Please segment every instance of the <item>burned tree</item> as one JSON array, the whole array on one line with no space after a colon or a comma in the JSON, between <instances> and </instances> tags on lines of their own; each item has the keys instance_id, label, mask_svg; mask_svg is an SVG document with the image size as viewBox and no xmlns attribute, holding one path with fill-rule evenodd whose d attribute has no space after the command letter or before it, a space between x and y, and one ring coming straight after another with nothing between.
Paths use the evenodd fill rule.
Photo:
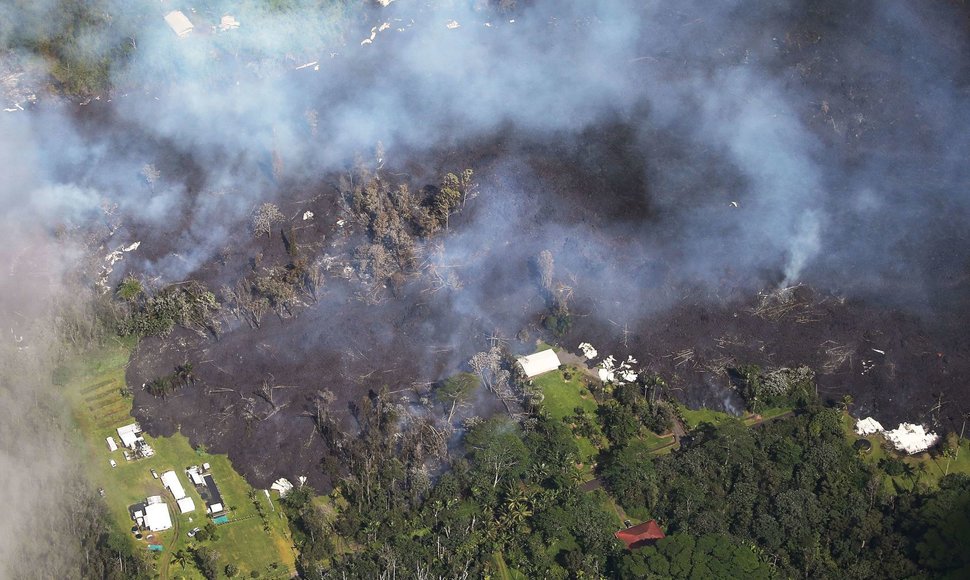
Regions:
<instances>
[{"instance_id":1,"label":"burned tree","mask_svg":"<svg viewBox=\"0 0 970 580\"><path fill-rule=\"evenodd\" d=\"M276 204L268 203L264 203L252 211L250 226L254 236L258 237L262 235L270 235L275 225L284 222L285 218Z\"/></svg>"},{"instance_id":2,"label":"burned tree","mask_svg":"<svg viewBox=\"0 0 970 580\"><path fill-rule=\"evenodd\" d=\"M553 291L554 261L552 254L549 250L543 250L536 259L536 266L538 273L541 288L547 293L551 295Z\"/></svg>"},{"instance_id":3,"label":"burned tree","mask_svg":"<svg viewBox=\"0 0 970 580\"><path fill-rule=\"evenodd\" d=\"M141 173L153 192L155 184L161 176L161 174L154 164L144 164L141 170Z\"/></svg>"}]
</instances>

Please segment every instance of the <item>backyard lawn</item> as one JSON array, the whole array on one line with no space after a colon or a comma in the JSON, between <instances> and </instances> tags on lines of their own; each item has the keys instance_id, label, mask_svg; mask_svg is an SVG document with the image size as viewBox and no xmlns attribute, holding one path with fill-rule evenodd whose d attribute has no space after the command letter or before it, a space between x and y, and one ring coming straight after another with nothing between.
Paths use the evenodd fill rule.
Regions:
<instances>
[{"instance_id":1,"label":"backyard lawn","mask_svg":"<svg viewBox=\"0 0 970 580\"><path fill-rule=\"evenodd\" d=\"M218 526L217 539L206 543L221 555L222 565L232 562L247 577L256 570L264 578L289 578L295 568L295 556L286 521L276 502L268 499L261 489L256 491L256 499L263 508L266 518L264 523L249 495L252 489L234 469L227 456L211 454L192 448L187 438L178 433L171 437L156 438L142 434L156 454L149 458L126 461L121 449L109 453L105 438L111 435L120 446L116 428L132 423L130 397L123 396L124 376L131 345L121 343L91 353L58 370L58 382L63 384L72 403L77 430L79 452L86 457L91 482L104 490L108 507L118 529L127 532L133 524L127 509L129 505L142 501L148 496L161 495L169 505L174 528L153 534L151 543L163 545L163 552L153 555L162 578L202 578L192 565L184 567L168 562L176 551L190 547L196 541L186 535L191 528L204 526L208 521L203 500L185 474L185 467L208 463L228 511L229 523ZM188 496L195 502L195 511L180 516L173 497L151 473L152 468L160 475L174 469ZM147 550L147 542L127 533L127 537L139 548ZM117 463L117 468L109 465L111 458Z\"/></svg>"},{"instance_id":2,"label":"backyard lawn","mask_svg":"<svg viewBox=\"0 0 970 580\"><path fill-rule=\"evenodd\" d=\"M533 378L534 383L541 388L544 398L544 408L556 421L575 414L574 409L579 406L592 414L596 411L597 403L582 381L582 374L575 370L569 369L570 378L566 379L562 371L555 370Z\"/></svg>"}]
</instances>

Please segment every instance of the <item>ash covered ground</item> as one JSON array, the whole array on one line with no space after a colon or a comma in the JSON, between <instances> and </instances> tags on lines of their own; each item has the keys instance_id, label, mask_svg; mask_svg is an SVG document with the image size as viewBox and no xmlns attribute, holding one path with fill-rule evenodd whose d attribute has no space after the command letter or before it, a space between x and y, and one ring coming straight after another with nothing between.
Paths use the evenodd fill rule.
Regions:
<instances>
[{"instance_id":1,"label":"ash covered ground","mask_svg":"<svg viewBox=\"0 0 970 580\"><path fill-rule=\"evenodd\" d=\"M688 1L671 8L636 2L525 2L513 16L448 6L410 6L405 1L360 16L360 39L351 35L334 52L278 75L250 75L254 67L227 58L237 84L186 83L76 109L67 139L59 119L42 121L70 152L51 161L53 174L74 176L84 187L113 192L120 218L110 245L142 244L112 271L112 283L131 272L165 284L194 279L218 291L261 267L286 264L285 231L292 226L302 248L327 266L318 296L283 316L267 313L258 328L228 316L218 337L185 330L141 341L128 372L138 420L154 435L180 431L214 451L227 452L251 482L262 487L280 476L308 475L317 486L327 484L318 466L326 449L314 428L311 405L321 388L337 395L333 407L354 428L350 403L383 386L411 403L499 336L519 353L550 337L539 322L548 309L532 263L543 249L554 255L556 279L572 288L572 328L557 341L572 348L589 341L603 354L634 355L645 369L665 376L684 403L735 410L740 406L723 369L732 364L809 365L818 371L821 396L854 395L857 414L950 427L970 406L965 326L970 286L967 233L970 143L964 125L970 111L967 10L963 4L733 2L713 7ZM386 182L420 191L451 171L473 168L479 194L452 217L447 230L420 244L418 266L387 288L348 270L367 229L349 216L342 179L352 175L355 154ZM136 387L190 360L199 383L161 400ZM254 237L246 225L252 207L272 201L287 219L271 236ZM159 170L158 182L130 184L147 159ZM488 414L502 408L484 393L473 413ZM277 386L270 400L258 394L264 383Z\"/></svg>"}]
</instances>

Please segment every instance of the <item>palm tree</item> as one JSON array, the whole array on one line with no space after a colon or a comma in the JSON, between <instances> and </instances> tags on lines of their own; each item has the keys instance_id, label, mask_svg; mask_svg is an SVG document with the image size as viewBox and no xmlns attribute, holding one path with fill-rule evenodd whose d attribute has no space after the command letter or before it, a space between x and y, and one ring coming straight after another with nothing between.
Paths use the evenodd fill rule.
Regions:
<instances>
[{"instance_id":1,"label":"palm tree","mask_svg":"<svg viewBox=\"0 0 970 580\"><path fill-rule=\"evenodd\" d=\"M515 490L508 495L503 507L503 513L500 517L500 523L505 529L518 530L533 513L530 504L529 499L522 490Z\"/></svg>"},{"instance_id":2,"label":"palm tree","mask_svg":"<svg viewBox=\"0 0 970 580\"><path fill-rule=\"evenodd\" d=\"M841 406L844 411L848 413L850 407L854 401L852 395L847 394L842 397Z\"/></svg>"}]
</instances>

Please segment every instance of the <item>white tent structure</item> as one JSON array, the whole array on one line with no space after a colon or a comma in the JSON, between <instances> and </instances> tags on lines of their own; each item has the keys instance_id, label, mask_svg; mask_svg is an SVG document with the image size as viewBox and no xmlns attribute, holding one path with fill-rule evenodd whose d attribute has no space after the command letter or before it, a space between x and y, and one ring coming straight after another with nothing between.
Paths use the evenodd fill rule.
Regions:
<instances>
[{"instance_id":1,"label":"white tent structure","mask_svg":"<svg viewBox=\"0 0 970 580\"><path fill-rule=\"evenodd\" d=\"M163 486L169 489L177 500L183 499L186 495L183 487L178 478L176 473L172 470L165 472L161 475L161 479Z\"/></svg>"},{"instance_id":2,"label":"white tent structure","mask_svg":"<svg viewBox=\"0 0 970 580\"><path fill-rule=\"evenodd\" d=\"M541 374L557 369L561 363L556 353L551 348L534 354L518 358L517 361L522 367L527 377L532 378Z\"/></svg>"},{"instance_id":3,"label":"white tent structure","mask_svg":"<svg viewBox=\"0 0 970 580\"><path fill-rule=\"evenodd\" d=\"M151 531L161 531L169 529L173 526L167 504L162 501L160 496L154 496L147 499L149 504L145 508L143 520L143 525ZM154 498L159 501L153 503Z\"/></svg>"},{"instance_id":4,"label":"white tent structure","mask_svg":"<svg viewBox=\"0 0 970 580\"><path fill-rule=\"evenodd\" d=\"M191 512L195 510L194 500L190 497L184 497L177 500L177 504L180 510L180 513L183 514Z\"/></svg>"},{"instance_id":5,"label":"white tent structure","mask_svg":"<svg viewBox=\"0 0 970 580\"><path fill-rule=\"evenodd\" d=\"M176 10L168 13L164 16L165 21L177 36L183 37L190 33L194 28L194 26L188 18L180 11Z\"/></svg>"}]
</instances>

